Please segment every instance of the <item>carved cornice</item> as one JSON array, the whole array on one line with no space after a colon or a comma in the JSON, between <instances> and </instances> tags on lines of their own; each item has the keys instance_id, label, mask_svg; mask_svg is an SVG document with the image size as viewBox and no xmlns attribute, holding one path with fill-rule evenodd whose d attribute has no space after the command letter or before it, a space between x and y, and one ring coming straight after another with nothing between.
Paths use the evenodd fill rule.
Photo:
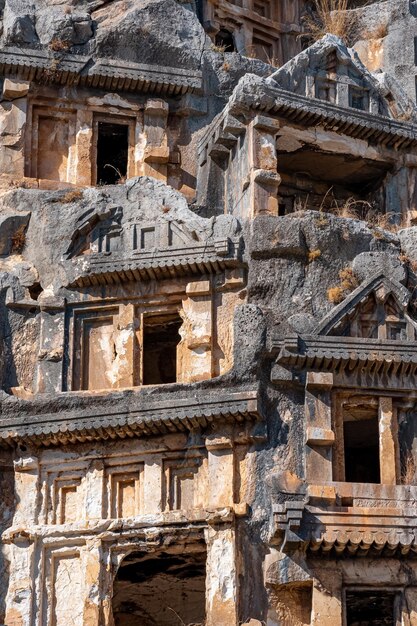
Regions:
<instances>
[{"instance_id":1,"label":"carved cornice","mask_svg":"<svg viewBox=\"0 0 417 626\"><path fill-rule=\"evenodd\" d=\"M118 283L137 280L172 278L178 276L215 273L241 265L241 247L239 238L228 238L210 242L197 242L186 247L159 249L133 252L129 257L114 252L93 254L77 258L72 261L76 277L69 286L74 287L80 287Z\"/></svg>"},{"instance_id":2,"label":"carved cornice","mask_svg":"<svg viewBox=\"0 0 417 626\"><path fill-rule=\"evenodd\" d=\"M417 128L414 124L398 121L381 115L336 105L316 98L299 95L275 86L270 80L252 75L247 75L240 80L223 112L217 116L206 130L199 143L200 164L204 162L207 155L217 158L226 158L239 135L246 132L248 122L256 115L270 116L270 118L281 118L308 128L320 125L326 130L382 145L395 149L408 149L417 146Z\"/></svg>"},{"instance_id":3,"label":"carved cornice","mask_svg":"<svg viewBox=\"0 0 417 626\"><path fill-rule=\"evenodd\" d=\"M399 375L415 375L417 367L417 342L325 336L307 336L301 337L294 335L285 339L280 345L280 350L277 360L278 365L298 369L329 371L336 373L342 373L346 370L350 372L357 367L365 371L372 370L373 374Z\"/></svg>"},{"instance_id":4,"label":"carved cornice","mask_svg":"<svg viewBox=\"0 0 417 626\"><path fill-rule=\"evenodd\" d=\"M66 52L55 55L49 51L26 48L6 47L0 51L0 70L3 75L17 75L26 80L42 81L46 80L63 85L70 85L91 87L121 91L163 93L167 95L176 95L196 90L200 90L202 85L202 75L200 71L136 63L120 60L101 58L93 60L90 56L75 55Z\"/></svg>"},{"instance_id":5,"label":"carved cornice","mask_svg":"<svg viewBox=\"0 0 417 626\"><path fill-rule=\"evenodd\" d=\"M217 422L239 423L261 420L261 415L257 390L232 391L228 392L222 388L222 394L217 390L201 390L193 389L174 395L167 393L161 393L151 396L134 390L110 394L100 394L96 392L67 392L53 398L37 399L32 403L10 399L8 403L4 402L0 419L0 441L7 444L16 441L24 441L37 446L62 444L95 440L123 438L136 436L140 437L178 433L204 428Z\"/></svg>"},{"instance_id":6,"label":"carved cornice","mask_svg":"<svg viewBox=\"0 0 417 626\"><path fill-rule=\"evenodd\" d=\"M376 492L363 499L364 504L360 506L357 498L351 498L352 506L339 506L336 499L325 496L326 492L331 492L332 487L311 487L306 497L298 496L295 500L273 505L274 527L274 541L281 545L281 551L288 553L301 549L312 555L322 556L326 555L355 557L364 556L415 556L417 552L417 507L410 506L409 502L415 502L416 487L393 486L389 488L383 485L353 485L345 484L345 489L353 491L362 488ZM413 492L408 494L408 502L403 502L404 490Z\"/></svg>"}]
</instances>

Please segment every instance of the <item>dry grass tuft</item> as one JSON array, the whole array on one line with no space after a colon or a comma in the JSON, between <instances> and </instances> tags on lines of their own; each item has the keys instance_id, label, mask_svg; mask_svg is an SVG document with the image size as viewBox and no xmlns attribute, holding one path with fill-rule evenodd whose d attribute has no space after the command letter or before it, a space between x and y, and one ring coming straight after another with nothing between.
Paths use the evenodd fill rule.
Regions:
<instances>
[{"instance_id":1,"label":"dry grass tuft","mask_svg":"<svg viewBox=\"0 0 417 626\"><path fill-rule=\"evenodd\" d=\"M310 263L318 259L321 255L322 254L320 249L313 249L315 250L310 250L308 253L308 262Z\"/></svg>"},{"instance_id":2,"label":"dry grass tuft","mask_svg":"<svg viewBox=\"0 0 417 626\"><path fill-rule=\"evenodd\" d=\"M410 450L406 456L402 463L401 472L401 483L404 485L414 485L416 481L416 467L414 459Z\"/></svg>"},{"instance_id":3,"label":"dry grass tuft","mask_svg":"<svg viewBox=\"0 0 417 626\"><path fill-rule=\"evenodd\" d=\"M388 21L383 21L372 29L370 30L365 30L359 33L358 36L361 39L368 41L370 40L381 39L387 36L388 32Z\"/></svg>"},{"instance_id":4,"label":"dry grass tuft","mask_svg":"<svg viewBox=\"0 0 417 626\"><path fill-rule=\"evenodd\" d=\"M49 49L53 51L54 52L63 52L68 51L71 46L71 41L67 40L62 40L58 38L53 38L55 39L52 39L49 45Z\"/></svg>"},{"instance_id":5,"label":"dry grass tuft","mask_svg":"<svg viewBox=\"0 0 417 626\"><path fill-rule=\"evenodd\" d=\"M210 47L211 50L216 53L220 54L224 54L226 50L226 46L218 45L212 43Z\"/></svg>"},{"instance_id":6,"label":"dry grass tuft","mask_svg":"<svg viewBox=\"0 0 417 626\"><path fill-rule=\"evenodd\" d=\"M359 283L351 268L349 267L344 267L339 273L340 282L337 286L329 288L327 292L327 296L328 300L334 304L338 304L344 300L347 296L351 292L358 287Z\"/></svg>"},{"instance_id":7,"label":"dry grass tuft","mask_svg":"<svg viewBox=\"0 0 417 626\"><path fill-rule=\"evenodd\" d=\"M372 229L374 229L374 236L377 238L383 238L383 233L380 231L387 231L395 234L399 230L405 226L402 221L399 223L395 223L392 218L397 214L392 212L384 213L380 213L373 209L368 212L364 218L365 220Z\"/></svg>"},{"instance_id":8,"label":"dry grass tuft","mask_svg":"<svg viewBox=\"0 0 417 626\"><path fill-rule=\"evenodd\" d=\"M314 0L315 7L315 11L310 13L305 16L303 21L306 32L314 41L318 41L328 33L338 36L347 43L352 39L356 30L355 20L352 15L348 10L349 0Z\"/></svg>"},{"instance_id":9,"label":"dry grass tuft","mask_svg":"<svg viewBox=\"0 0 417 626\"><path fill-rule=\"evenodd\" d=\"M19 254L23 251L26 243L26 224L22 224L11 237L11 249L12 253Z\"/></svg>"},{"instance_id":10,"label":"dry grass tuft","mask_svg":"<svg viewBox=\"0 0 417 626\"><path fill-rule=\"evenodd\" d=\"M344 297L344 292L341 286L337 286L335 287L329 288L327 292L327 297L330 302L334 304L338 304L343 301Z\"/></svg>"},{"instance_id":11,"label":"dry grass tuft","mask_svg":"<svg viewBox=\"0 0 417 626\"><path fill-rule=\"evenodd\" d=\"M278 68L281 66L278 59L276 57L272 57L268 54L268 50L265 48L262 49L263 54L263 58L259 59L276 68ZM247 48L244 52L244 55L248 58L257 59L261 58L259 56L259 49L252 45Z\"/></svg>"},{"instance_id":12,"label":"dry grass tuft","mask_svg":"<svg viewBox=\"0 0 417 626\"><path fill-rule=\"evenodd\" d=\"M61 197L56 201L58 201L63 204L65 204L75 202L83 198L83 193L79 190L71 190L66 193Z\"/></svg>"},{"instance_id":13,"label":"dry grass tuft","mask_svg":"<svg viewBox=\"0 0 417 626\"><path fill-rule=\"evenodd\" d=\"M358 220L363 219L364 215L373 209L371 203L350 197L340 207L335 200L336 207L333 212L339 217L350 219L354 219Z\"/></svg>"},{"instance_id":14,"label":"dry grass tuft","mask_svg":"<svg viewBox=\"0 0 417 626\"><path fill-rule=\"evenodd\" d=\"M346 267L339 272L339 276L341 280L341 288L346 292L350 292L357 288L359 284L358 280L354 274L352 268Z\"/></svg>"}]
</instances>

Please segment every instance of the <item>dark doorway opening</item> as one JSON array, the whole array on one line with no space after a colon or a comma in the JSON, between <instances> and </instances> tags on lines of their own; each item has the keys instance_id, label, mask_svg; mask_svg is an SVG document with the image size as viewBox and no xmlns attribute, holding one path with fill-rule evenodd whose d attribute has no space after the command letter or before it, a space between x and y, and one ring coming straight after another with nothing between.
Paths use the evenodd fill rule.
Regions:
<instances>
[{"instance_id":1,"label":"dark doorway opening","mask_svg":"<svg viewBox=\"0 0 417 626\"><path fill-rule=\"evenodd\" d=\"M345 480L348 482L371 483L380 483L379 439L379 428L377 415L368 416L364 419L355 419L344 422L344 445L345 467Z\"/></svg>"},{"instance_id":2,"label":"dark doorway opening","mask_svg":"<svg viewBox=\"0 0 417 626\"><path fill-rule=\"evenodd\" d=\"M177 346L181 339L179 329L182 324L182 320L178 314L171 315L144 317L143 340L143 385L175 383L177 379Z\"/></svg>"},{"instance_id":3,"label":"dark doorway opening","mask_svg":"<svg viewBox=\"0 0 417 626\"><path fill-rule=\"evenodd\" d=\"M224 49L225 52L236 52L236 49L233 34L229 31L225 29L221 29L216 35L215 40L215 45Z\"/></svg>"},{"instance_id":4,"label":"dark doorway opening","mask_svg":"<svg viewBox=\"0 0 417 626\"><path fill-rule=\"evenodd\" d=\"M113 614L115 626L180 626L185 625L202 626L205 622L205 594L206 552L194 552L189 554L172 554L164 553L148 555L141 553L133 553L124 559L115 578L113 598Z\"/></svg>"},{"instance_id":5,"label":"dark doorway opening","mask_svg":"<svg viewBox=\"0 0 417 626\"><path fill-rule=\"evenodd\" d=\"M395 626L397 622L396 618L399 611L399 603L400 597L397 592L380 590L376 591L370 590L358 591L348 590L346 593L346 626Z\"/></svg>"},{"instance_id":6,"label":"dark doorway opening","mask_svg":"<svg viewBox=\"0 0 417 626\"><path fill-rule=\"evenodd\" d=\"M97 153L97 178L96 183L99 185L113 185L124 181L127 175L128 157L128 137L129 129L128 125L103 122L98 122Z\"/></svg>"}]
</instances>

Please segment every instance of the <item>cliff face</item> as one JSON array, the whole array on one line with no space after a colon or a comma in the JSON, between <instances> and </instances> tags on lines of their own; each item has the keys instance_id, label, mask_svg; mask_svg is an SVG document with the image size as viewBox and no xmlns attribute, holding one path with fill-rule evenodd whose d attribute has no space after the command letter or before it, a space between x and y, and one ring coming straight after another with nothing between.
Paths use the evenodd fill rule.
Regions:
<instances>
[{"instance_id":1,"label":"cliff face","mask_svg":"<svg viewBox=\"0 0 417 626\"><path fill-rule=\"evenodd\" d=\"M302 51L294 43L302 28L300 4L257 2L178 2L174 0L130 0L70 2L6 0L2 3L0 137L0 621L7 626L198 626L336 626L417 624L416 445L417 128L408 72L395 49L398 24L408 38L414 29L414 4L385 2L352 10L363 35L352 50L331 33ZM278 46L274 28L286 33L280 68L269 64L264 45ZM249 36L260 58L248 58L232 48Z\"/></svg>"}]
</instances>

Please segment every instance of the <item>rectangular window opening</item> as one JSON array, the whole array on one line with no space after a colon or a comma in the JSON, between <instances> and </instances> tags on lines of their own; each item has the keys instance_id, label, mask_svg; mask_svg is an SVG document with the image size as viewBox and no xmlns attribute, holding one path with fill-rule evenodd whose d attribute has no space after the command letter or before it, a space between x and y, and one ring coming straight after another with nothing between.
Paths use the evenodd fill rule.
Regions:
<instances>
[{"instance_id":1,"label":"rectangular window opening","mask_svg":"<svg viewBox=\"0 0 417 626\"><path fill-rule=\"evenodd\" d=\"M128 159L128 148L129 126L125 124L102 122L98 122L97 131L97 176L96 183L99 185L110 185L117 184L124 181L127 175Z\"/></svg>"},{"instance_id":2,"label":"rectangular window opening","mask_svg":"<svg viewBox=\"0 0 417 626\"><path fill-rule=\"evenodd\" d=\"M269 0L255 0L253 4L253 10L262 17L270 19L271 17L271 6Z\"/></svg>"},{"instance_id":3,"label":"rectangular window opening","mask_svg":"<svg viewBox=\"0 0 417 626\"><path fill-rule=\"evenodd\" d=\"M177 379L177 346L181 340L179 329L182 324L182 320L178 314L170 315L144 317L143 338L143 385L175 383Z\"/></svg>"},{"instance_id":4,"label":"rectangular window opening","mask_svg":"<svg viewBox=\"0 0 417 626\"><path fill-rule=\"evenodd\" d=\"M364 90L356 88L349 88L349 106L358 110L366 111L369 106L368 93Z\"/></svg>"},{"instance_id":5,"label":"rectangular window opening","mask_svg":"<svg viewBox=\"0 0 417 626\"><path fill-rule=\"evenodd\" d=\"M266 40L259 34L254 31L254 35L252 43L252 49L255 56L261 60L267 63L272 63L274 59L273 58L274 55L272 42Z\"/></svg>"},{"instance_id":6,"label":"rectangular window opening","mask_svg":"<svg viewBox=\"0 0 417 626\"><path fill-rule=\"evenodd\" d=\"M380 483L379 440L379 428L377 407L362 405L348 411L345 406L345 411L343 425L344 447L345 471L345 478L346 482L364 483Z\"/></svg>"},{"instance_id":7,"label":"rectangular window opening","mask_svg":"<svg viewBox=\"0 0 417 626\"><path fill-rule=\"evenodd\" d=\"M400 595L398 592L390 590L376 590L369 589L365 590L346 590L346 626L396 626L398 622Z\"/></svg>"}]
</instances>

